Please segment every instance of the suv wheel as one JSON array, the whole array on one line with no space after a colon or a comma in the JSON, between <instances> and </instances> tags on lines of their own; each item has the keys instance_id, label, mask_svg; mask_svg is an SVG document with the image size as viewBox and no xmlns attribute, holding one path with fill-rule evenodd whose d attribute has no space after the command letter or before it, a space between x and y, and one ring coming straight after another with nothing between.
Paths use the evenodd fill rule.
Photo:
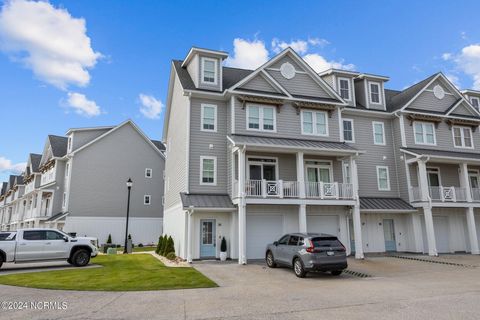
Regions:
<instances>
[{"instance_id":1,"label":"suv wheel","mask_svg":"<svg viewBox=\"0 0 480 320\"><path fill-rule=\"evenodd\" d=\"M334 276L338 276L344 271L340 270L334 270L336 271L331 271L331 274Z\"/></svg>"},{"instance_id":2,"label":"suv wheel","mask_svg":"<svg viewBox=\"0 0 480 320\"><path fill-rule=\"evenodd\" d=\"M302 261L298 258L296 258L293 263L293 267L295 275L300 278L304 278L305 277L307 273L304 268Z\"/></svg>"},{"instance_id":3,"label":"suv wheel","mask_svg":"<svg viewBox=\"0 0 480 320\"><path fill-rule=\"evenodd\" d=\"M87 265L89 263L90 259L90 254L87 250L83 249L78 249L73 255L71 259L72 262L74 266L78 267L82 267Z\"/></svg>"},{"instance_id":4,"label":"suv wheel","mask_svg":"<svg viewBox=\"0 0 480 320\"><path fill-rule=\"evenodd\" d=\"M266 257L266 262L267 266L271 268L274 268L278 265L275 262L274 257L271 251L268 251Z\"/></svg>"}]
</instances>

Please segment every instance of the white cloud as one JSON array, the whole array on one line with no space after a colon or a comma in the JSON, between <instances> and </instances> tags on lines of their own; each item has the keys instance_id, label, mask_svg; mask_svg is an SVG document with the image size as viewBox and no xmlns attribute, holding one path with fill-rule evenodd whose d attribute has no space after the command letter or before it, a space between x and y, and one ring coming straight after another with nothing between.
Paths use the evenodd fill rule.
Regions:
<instances>
[{"instance_id":1,"label":"white cloud","mask_svg":"<svg viewBox=\"0 0 480 320\"><path fill-rule=\"evenodd\" d=\"M87 97L83 94L72 92L68 93L67 105L74 110L74 112L78 114L86 117L90 117L97 116L101 114L101 108L97 105L95 101L89 100L88 101Z\"/></svg>"},{"instance_id":2,"label":"white cloud","mask_svg":"<svg viewBox=\"0 0 480 320\"><path fill-rule=\"evenodd\" d=\"M480 44L473 44L463 48L460 53L452 58L457 66L461 71L469 76L473 79L473 88L476 90L480 90Z\"/></svg>"},{"instance_id":3,"label":"white cloud","mask_svg":"<svg viewBox=\"0 0 480 320\"><path fill-rule=\"evenodd\" d=\"M84 18L73 18L66 9L58 9L49 3L44 1L12 0L4 3L0 13L0 44L2 50L12 55L14 59L23 62L25 66L31 69L38 78L61 89L66 89L69 85L86 86L90 80L90 75L88 70L94 67L97 61L102 55L91 48L91 39L87 36Z\"/></svg>"},{"instance_id":4,"label":"white cloud","mask_svg":"<svg viewBox=\"0 0 480 320\"><path fill-rule=\"evenodd\" d=\"M234 56L226 59L226 65L228 66L249 69L255 69L265 63L269 58L269 54L264 42L259 40L255 40L251 41L239 38L235 38L234 41Z\"/></svg>"},{"instance_id":5,"label":"white cloud","mask_svg":"<svg viewBox=\"0 0 480 320\"><path fill-rule=\"evenodd\" d=\"M273 53L278 53L290 46L294 50L301 55L307 53L310 46L318 46L323 47L329 43L327 40L318 38L310 38L306 40L294 40L289 43L282 41L277 38L274 38L271 43Z\"/></svg>"},{"instance_id":6,"label":"white cloud","mask_svg":"<svg viewBox=\"0 0 480 320\"><path fill-rule=\"evenodd\" d=\"M442 57L443 60L447 61L451 59L452 57L452 53L443 53L441 57Z\"/></svg>"},{"instance_id":7,"label":"white cloud","mask_svg":"<svg viewBox=\"0 0 480 320\"><path fill-rule=\"evenodd\" d=\"M331 68L347 70L355 70L355 65L353 64L346 64L345 65L343 61L337 61L331 60L329 61L322 56L318 54L314 53L313 53L303 56L303 59L317 72L321 72Z\"/></svg>"},{"instance_id":8,"label":"white cloud","mask_svg":"<svg viewBox=\"0 0 480 320\"><path fill-rule=\"evenodd\" d=\"M150 95L148 95L141 93L139 96L140 101L142 106L140 107L140 111L146 118L153 119L157 119L159 118L162 111L163 111L164 105L161 101Z\"/></svg>"},{"instance_id":9,"label":"white cloud","mask_svg":"<svg viewBox=\"0 0 480 320\"><path fill-rule=\"evenodd\" d=\"M459 77L453 74L445 74L446 78L459 89L460 87L460 81Z\"/></svg>"},{"instance_id":10,"label":"white cloud","mask_svg":"<svg viewBox=\"0 0 480 320\"><path fill-rule=\"evenodd\" d=\"M15 174L17 175L21 173L25 170L26 166L26 162L16 163L17 164L12 163L12 161L2 156L0 156L0 172L2 173Z\"/></svg>"}]
</instances>

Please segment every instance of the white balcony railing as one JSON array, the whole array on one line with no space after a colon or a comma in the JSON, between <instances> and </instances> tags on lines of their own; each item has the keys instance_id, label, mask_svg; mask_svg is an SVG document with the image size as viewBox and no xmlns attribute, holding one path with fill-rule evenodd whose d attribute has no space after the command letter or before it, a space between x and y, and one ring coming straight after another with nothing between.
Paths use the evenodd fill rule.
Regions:
<instances>
[{"instance_id":1,"label":"white balcony railing","mask_svg":"<svg viewBox=\"0 0 480 320\"><path fill-rule=\"evenodd\" d=\"M480 201L480 188L473 188L471 189L472 195L472 200L475 201Z\"/></svg>"},{"instance_id":2,"label":"white balcony railing","mask_svg":"<svg viewBox=\"0 0 480 320\"><path fill-rule=\"evenodd\" d=\"M467 202L467 190L466 188L450 186L449 187L441 186L436 187L429 187L429 195L432 201L437 202ZM410 194L412 198L412 201L422 201L422 193L420 187L410 187ZM480 192L472 189L472 197L475 202L475 196L480 202Z\"/></svg>"}]
</instances>

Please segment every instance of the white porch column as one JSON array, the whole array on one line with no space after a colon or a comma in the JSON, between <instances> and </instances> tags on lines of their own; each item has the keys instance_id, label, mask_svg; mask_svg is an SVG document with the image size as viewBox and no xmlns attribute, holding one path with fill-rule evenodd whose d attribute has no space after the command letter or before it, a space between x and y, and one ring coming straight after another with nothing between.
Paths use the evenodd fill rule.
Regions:
<instances>
[{"instance_id":1,"label":"white porch column","mask_svg":"<svg viewBox=\"0 0 480 320\"><path fill-rule=\"evenodd\" d=\"M299 184L298 193L299 191L299 197L301 198L305 198L305 190L304 161L304 153L302 152L297 152L296 157L296 166L297 180Z\"/></svg>"},{"instance_id":2,"label":"white porch column","mask_svg":"<svg viewBox=\"0 0 480 320\"><path fill-rule=\"evenodd\" d=\"M428 254L431 256L437 256L436 242L433 222L432 207L430 201L428 180L425 161L420 160L417 162L418 166L418 181L421 192L421 197L423 202L427 202L427 204L423 206L423 210L425 222L426 231L428 246Z\"/></svg>"},{"instance_id":3,"label":"white porch column","mask_svg":"<svg viewBox=\"0 0 480 320\"><path fill-rule=\"evenodd\" d=\"M352 217L354 230L355 246L355 259L364 259L363 247L362 236L361 224L360 207L360 202L358 194L358 177L356 160L352 157L350 158L351 170L351 180L353 187L353 192L356 203L353 208Z\"/></svg>"},{"instance_id":4,"label":"white porch column","mask_svg":"<svg viewBox=\"0 0 480 320\"><path fill-rule=\"evenodd\" d=\"M188 263L192 263L192 233L193 229L192 226L193 220L192 218L193 210L188 210L187 213L187 241L186 245L187 253L187 261Z\"/></svg>"},{"instance_id":5,"label":"white porch column","mask_svg":"<svg viewBox=\"0 0 480 320\"><path fill-rule=\"evenodd\" d=\"M468 207L470 208L466 208L466 215L467 225L469 237L470 242L471 254L476 254L476 255L480 254L476 226L475 222L474 209L473 207Z\"/></svg>"},{"instance_id":6,"label":"white porch column","mask_svg":"<svg viewBox=\"0 0 480 320\"><path fill-rule=\"evenodd\" d=\"M419 214L417 213L413 213L411 214L411 218L413 233L413 246L414 252L421 253L423 252L423 238L422 233L421 218Z\"/></svg>"},{"instance_id":7,"label":"white porch column","mask_svg":"<svg viewBox=\"0 0 480 320\"><path fill-rule=\"evenodd\" d=\"M239 238L239 253L238 264L247 264L246 251L246 216L245 193L245 148L241 148L238 152L238 184L240 196L240 199L238 207L238 216Z\"/></svg>"},{"instance_id":8,"label":"white porch column","mask_svg":"<svg viewBox=\"0 0 480 320\"><path fill-rule=\"evenodd\" d=\"M301 204L300 206L299 204L299 232L304 233L308 232L307 231L307 223L306 210L306 206L305 204Z\"/></svg>"},{"instance_id":9,"label":"white porch column","mask_svg":"<svg viewBox=\"0 0 480 320\"><path fill-rule=\"evenodd\" d=\"M459 175L460 187L465 189L466 193L466 201L468 202L472 202L472 196L468 171L468 167L467 163L461 163L459 166Z\"/></svg>"}]
</instances>

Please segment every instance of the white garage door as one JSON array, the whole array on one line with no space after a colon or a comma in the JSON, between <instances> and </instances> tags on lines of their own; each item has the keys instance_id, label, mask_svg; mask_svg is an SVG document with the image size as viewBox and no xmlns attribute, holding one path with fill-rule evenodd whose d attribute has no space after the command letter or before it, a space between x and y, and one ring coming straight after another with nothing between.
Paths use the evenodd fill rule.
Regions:
<instances>
[{"instance_id":1,"label":"white garage door","mask_svg":"<svg viewBox=\"0 0 480 320\"><path fill-rule=\"evenodd\" d=\"M479 243L479 247L480 245L480 214L476 214L475 217L476 230L477 234L477 239Z\"/></svg>"},{"instance_id":2,"label":"white garage door","mask_svg":"<svg viewBox=\"0 0 480 320\"><path fill-rule=\"evenodd\" d=\"M335 215L307 215L307 231L313 233L323 233L338 236L339 232L339 217Z\"/></svg>"},{"instance_id":3,"label":"white garage door","mask_svg":"<svg viewBox=\"0 0 480 320\"><path fill-rule=\"evenodd\" d=\"M433 216L434 229L437 251L439 253L450 253L449 244L449 236L448 217L444 216ZM422 216L423 235L424 245L424 251L428 254L428 244L426 232L425 223Z\"/></svg>"},{"instance_id":4,"label":"white garage door","mask_svg":"<svg viewBox=\"0 0 480 320\"><path fill-rule=\"evenodd\" d=\"M268 243L272 243L280 238L283 234L283 216L273 215L265 216L251 215L247 215L246 220L246 229L247 237L246 241L247 259L263 259L265 256L265 249Z\"/></svg>"}]
</instances>

